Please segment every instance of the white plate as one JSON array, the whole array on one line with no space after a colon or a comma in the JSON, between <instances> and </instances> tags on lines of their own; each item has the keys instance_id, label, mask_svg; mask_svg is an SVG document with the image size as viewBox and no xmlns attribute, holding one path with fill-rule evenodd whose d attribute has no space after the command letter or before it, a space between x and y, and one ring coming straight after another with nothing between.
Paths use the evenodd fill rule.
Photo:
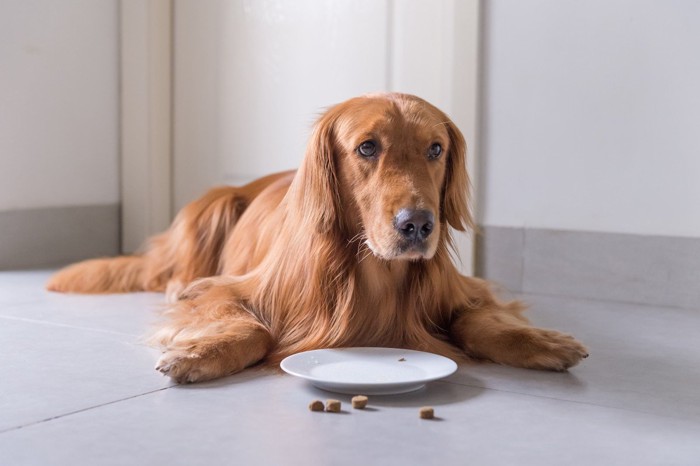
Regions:
<instances>
[{"instance_id":1,"label":"white plate","mask_svg":"<svg viewBox=\"0 0 700 466\"><path fill-rule=\"evenodd\" d=\"M284 359L281 363L281 368L288 373L308 380L315 386L322 389L347 394L382 395L404 393L416 390L422 387L428 382L448 376L456 371L458 365L449 358L430 353L403 349L366 347L364 348L344 348L315 350L295 354Z\"/></svg>"}]
</instances>

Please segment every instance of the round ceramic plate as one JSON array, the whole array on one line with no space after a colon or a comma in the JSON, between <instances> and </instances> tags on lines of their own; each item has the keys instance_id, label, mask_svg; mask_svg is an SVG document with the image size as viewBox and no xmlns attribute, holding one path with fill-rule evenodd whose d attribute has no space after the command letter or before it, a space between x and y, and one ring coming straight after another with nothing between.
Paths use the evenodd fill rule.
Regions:
<instances>
[{"instance_id":1,"label":"round ceramic plate","mask_svg":"<svg viewBox=\"0 0 700 466\"><path fill-rule=\"evenodd\" d=\"M295 354L284 359L281 363L281 368L287 373L308 380L315 386L322 389L347 394L382 395L404 393L416 390L422 387L428 382L448 376L456 371L457 365L453 360L435 354L411 350L374 347L344 348L315 350Z\"/></svg>"}]
</instances>

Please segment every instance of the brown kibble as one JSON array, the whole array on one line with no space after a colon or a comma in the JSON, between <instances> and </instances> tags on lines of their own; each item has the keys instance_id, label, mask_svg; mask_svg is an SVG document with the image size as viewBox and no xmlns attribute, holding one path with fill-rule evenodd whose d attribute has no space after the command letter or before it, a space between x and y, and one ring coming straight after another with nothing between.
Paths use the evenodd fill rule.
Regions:
<instances>
[{"instance_id":1,"label":"brown kibble","mask_svg":"<svg viewBox=\"0 0 700 466\"><path fill-rule=\"evenodd\" d=\"M326 406L325 408L326 412L340 413L341 409L341 402L338 400L330 399L326 401Z\"/></svg>"},{"instance_id":2,"label":"brown kibble","mask_svg":"<svg viewBox=\"0 0 700 466\"><path fill-rule=\"evenodd\" d=\"M309 410L312 411L324 411L324 405L322 401L320 400L313 400L309 405Z\"/></svg>"},{"instance_id":3,"label":"brown kibble","mask_svg":"<svg viewBox=\"0 0 700 466\"><path fill-rule=\"evenodd\" d=\"M423 407L419 409L420 418L423 419L433 419L434 417L434 409L431 407Z\"/></svg>"},{"instance_id":4,"label":"brown kibble","mask_svg":"<svg viewBox=\"0 0 700 466\"><path fill-rule=\"evenodd\" d=\"M406 359L402 357L403 358L401 358L397 361L401 362L405 362L406 360Z\"/></svg>"},{"instance_id":5,"label":"brown kibble","mask_svg":"<svg viewBox=\"0 0 700 466\"><path fill-rule=\"evenodd\" d=\"M367 396L360 395L356 395L358 396L354 396L351 400L352 406L355 409L363 409L367 406L368 398Z\"/></svg>"}]
</instances>

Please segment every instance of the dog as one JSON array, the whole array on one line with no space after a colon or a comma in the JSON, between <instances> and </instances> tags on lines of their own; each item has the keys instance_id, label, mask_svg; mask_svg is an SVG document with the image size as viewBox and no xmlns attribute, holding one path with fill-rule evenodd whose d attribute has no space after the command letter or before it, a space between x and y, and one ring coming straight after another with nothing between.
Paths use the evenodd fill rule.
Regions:
<instances>
[{"instance_id":1,"label":"dog","mask_svg":"<svg viewBox=\"0 0 700 466\"><path fill-rule=\"evenodd\" d=\"M589 355L585 347L570 335L532 327L522 314L524 307L519 301L500 301L485 280L460 275L452 260L450 228L461 231L474 227L468 203L469 180L466 168L466 145L462 134L446 114L417 96L395 93L362 95L331 107L316 122L299 171L270 175L242 187L218 187L182 209L166 232L152 238L140 255L88 260L60 270L48 281L47 289L58 292L103 293L164 290L172 302L151 341L164 351L155 368L180 383L205 381L232 374L260 362L276 364L290 354L314 349L356 346L396 347L437 353L459 361L484 360L517 367L564 371Z\"/></svg>"}]
</instances>

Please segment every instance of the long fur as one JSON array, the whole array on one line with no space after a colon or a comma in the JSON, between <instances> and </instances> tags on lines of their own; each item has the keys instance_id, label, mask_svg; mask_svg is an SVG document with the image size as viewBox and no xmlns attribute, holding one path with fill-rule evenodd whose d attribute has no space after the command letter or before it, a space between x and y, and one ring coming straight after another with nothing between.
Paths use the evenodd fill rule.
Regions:
<instances>
[{"instance_id":1,"label":"long fur","mask_svg":"<svg viewBox=\"0 0 700 466\"><path fill-rule=\"evenodd\" d=\"M166 313L167 320L152 337L164 353L156 368L181 382L205 380L233 373L261 360L272 364L293 353L310 349L351 346L386 346L419 349L461 360L480 358L523 367L565 370L587 355L585 348L566 334L530 327L518 302L499 302L484 281L459 275L451 259L449 226L461 231L474 226L468 204L469 181L466 169L466 146L462 134L444 113L417 97L401 94L379 94L357 98L331 108L316 123L300 171L275 174L240 188L219 187L181 210L170 229L150 241L143 255L82 262L58 272L47 285L50 290L93 293L175 289L176 301ZM437 224L430 241L435 247L420 258L393 253L397 235L389 223L398 208L409 205L435 210ZM372 165L351 150L364 133L382 140L382 158ZM427 162L420 151L426 137L440 138L447 152L439 162Z\"/></svg>"}]
</instances>

